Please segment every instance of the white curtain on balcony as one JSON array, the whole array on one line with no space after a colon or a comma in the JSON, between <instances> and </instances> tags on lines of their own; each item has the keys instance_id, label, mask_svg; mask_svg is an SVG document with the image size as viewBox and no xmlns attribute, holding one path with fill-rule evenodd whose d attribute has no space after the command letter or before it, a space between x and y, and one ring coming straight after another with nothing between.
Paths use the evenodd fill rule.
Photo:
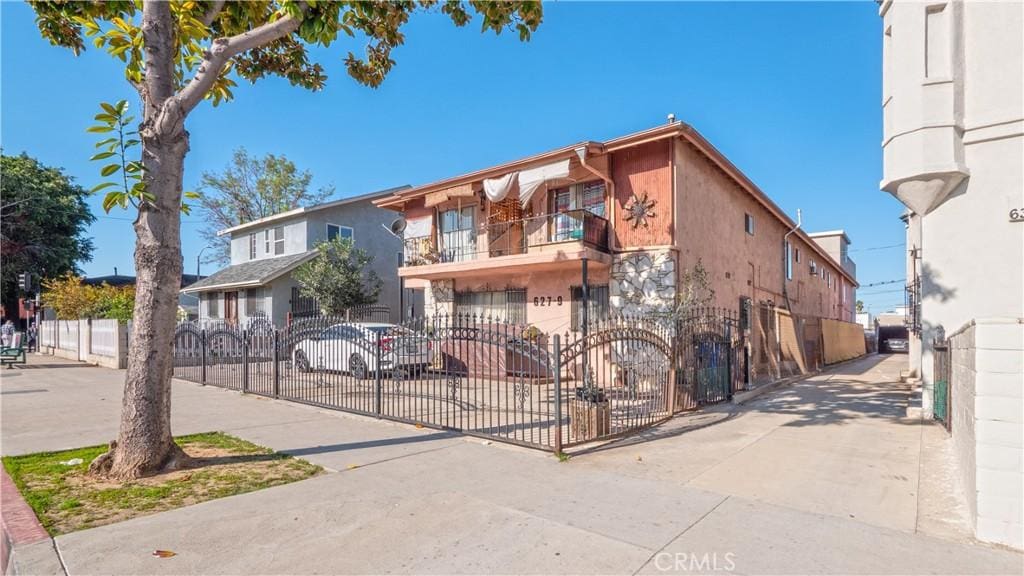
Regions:
<instances>
[{"instance_id":1,"label":"white curtain on balcony","mask_svg":"<svg viewBox=\"0 0 1024 576\"><path fill-rule=\"evenodd\" d=\"M560 161L535 168L527 170L520 171L518 177L520 202L524 208L528 205L533 194L542 184L550 180L564 179L569 177L569 173L570 159L565 159Z\"/></svg>"},{"instance_id":2,"label":"white curtain on balcony","mask_svg":"<svg viewBox=\"0 0 1024 576\"><path fill-rule=\"evenodd\" d=\"M497 178L483 180L483 187L487 198L492 202L499 202L505 199L508 195L516 181L517 172L513 172Z\"/></svg>"},{"instance_id":3,"label":"white curtain on balcony","mask_svg":"<svg viewBox=\"0 0 1024 576\"><path fill-rule=\"evenodd\" d=\"M432 216L428 215L427 216L417 217L407 219L407 224L404 233L404 238L416 238L429 237L431 233Z\"/></svg>"}]
</instances>

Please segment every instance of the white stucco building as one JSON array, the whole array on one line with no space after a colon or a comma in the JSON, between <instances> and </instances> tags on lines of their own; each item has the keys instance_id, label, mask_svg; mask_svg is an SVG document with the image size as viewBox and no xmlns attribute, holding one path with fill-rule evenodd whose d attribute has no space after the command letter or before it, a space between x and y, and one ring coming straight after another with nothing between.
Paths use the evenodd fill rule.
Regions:
<instances>
[{"instance_id":1,"label":"white stucco building","mask_svg":"<svg viewBox=\"0 0 1024 576\"><path fill-rule=\"evenodd\" d=\"M950 379L952 435L960 461L961 476L977 538L1021 547L1024 480L1024 401L1024 323L1024 157L1024 3L1017 1L993 2L955 1L918 2L885 0L881 4L883 51L884 176L880 186L906 205L908 291L911 302L911 368L923 379L923 414L931 418L935 404L934 338L957 335Z\"/></svg>"}]
</instances>

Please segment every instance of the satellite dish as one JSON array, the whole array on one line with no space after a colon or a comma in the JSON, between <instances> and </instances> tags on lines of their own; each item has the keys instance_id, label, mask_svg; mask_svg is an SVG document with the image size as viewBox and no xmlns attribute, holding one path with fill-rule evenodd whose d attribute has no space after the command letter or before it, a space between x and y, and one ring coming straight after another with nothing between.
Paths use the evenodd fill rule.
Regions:
<instances>
[{"instance_id":1,"label":"satellite dish","mask_svg":"<svg viewBox=\"0 0 1024 576\"><path fill-rule=\"evenodd\" d=\"M403 233L407 226L407 222L405 218L399 217L394 220L389 227L389 231L394 235L400 238L403 238Z\"/></svg>"}]
</instances>

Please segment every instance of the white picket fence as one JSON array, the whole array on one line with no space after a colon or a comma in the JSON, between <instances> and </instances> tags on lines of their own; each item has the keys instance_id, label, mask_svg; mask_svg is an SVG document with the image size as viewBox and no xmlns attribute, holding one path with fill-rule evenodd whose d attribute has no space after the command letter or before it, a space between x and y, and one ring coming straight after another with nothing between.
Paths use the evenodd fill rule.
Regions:
<instances>
[{"instance_id":1,"label":"white picket fence","mask_svg":"<svg viewBox=\"0 0 1024 576\"><path fill-rule=\"evenodd\" d=\"M83 319L79 320L43 320L39 327L40 351L71 359L84 361L114 368L122 368L126 366L129 324L121 323L113 319Z\"/></svg>"},{"instance_id":2,"label":"white picket fence","mask_svg":"<svg viewBox=\"0 0 1024 576\"><path fill-rule=\"evenodd\" d=\"M123 332L119 330L120 326L119 321L115 319L100 319L91 321L91 327L90 352L95 355L99 355L113 357L117 355L120 349L120 336Z\"/></svg>"},{"instance_id":3,"label":"white picket fence","mask_svg":"<svg viewBox=\"0 0 1024 576\"><path fill-rule=\"evenodd\" d=\"M80 331L81 321L75 320L57 320L57 348L63 350L73 352L78 352L80 348Z\"/></svg>"},{"instance_id":4,"label":"white picket fence","mask_svg":"<svg viewBox=\"0 0 1024 576\"><path fill-rule=\"evenodd\" d=\"M53 348L57 346L57 321L45 320L39 325L39 331L40 345L44 347L49 347Z\"/></svg>"}]
</instances>

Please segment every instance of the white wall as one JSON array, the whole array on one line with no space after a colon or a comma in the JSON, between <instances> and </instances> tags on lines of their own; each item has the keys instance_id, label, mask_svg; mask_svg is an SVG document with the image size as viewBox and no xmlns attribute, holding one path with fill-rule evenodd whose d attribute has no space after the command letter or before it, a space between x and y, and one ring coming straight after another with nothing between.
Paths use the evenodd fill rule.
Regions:
<instances>
[{"instance_id":1,"label":"white wall","mask_svg":"<svg viewBox=\"0 0 1024 576\"><path fill-rule=\"evenodd\" d=\"M883 34L884 52L883 113L885 117L883 187L914 210L907 231L908 248L921 247L916 261L908 261L908 274L918 273L922 281L922 332L920 341L911 341L911 368L920 367L924 385L923 401L926 415L931 413L933 359L931 344L940 326L948 333L976 317L1024 317L1024 223L1009 222L1008 211L1024 203L1024 2L966 2L928 3L888 0L882 4L883 31L891 30L891 41ZM926 63L936 58L927 55L929 14L944 5L940 32L948 37L937 45L949 65L942 75L927 71Z\"/></svg>"},{"instance_id":2,"label":"white wall","mask_svg":"<svg viewBox=\"0 0 1024 576\"><path fill-rule=\"evenodd\" d=\"M959 466L962 484L966 492L970 516L978 539L1024 549L1024 420L1024 323L1015 318L1005 319L991 318L978 320L950 338L951 362L952 435Z\"/></svg>"}]
</instances>

